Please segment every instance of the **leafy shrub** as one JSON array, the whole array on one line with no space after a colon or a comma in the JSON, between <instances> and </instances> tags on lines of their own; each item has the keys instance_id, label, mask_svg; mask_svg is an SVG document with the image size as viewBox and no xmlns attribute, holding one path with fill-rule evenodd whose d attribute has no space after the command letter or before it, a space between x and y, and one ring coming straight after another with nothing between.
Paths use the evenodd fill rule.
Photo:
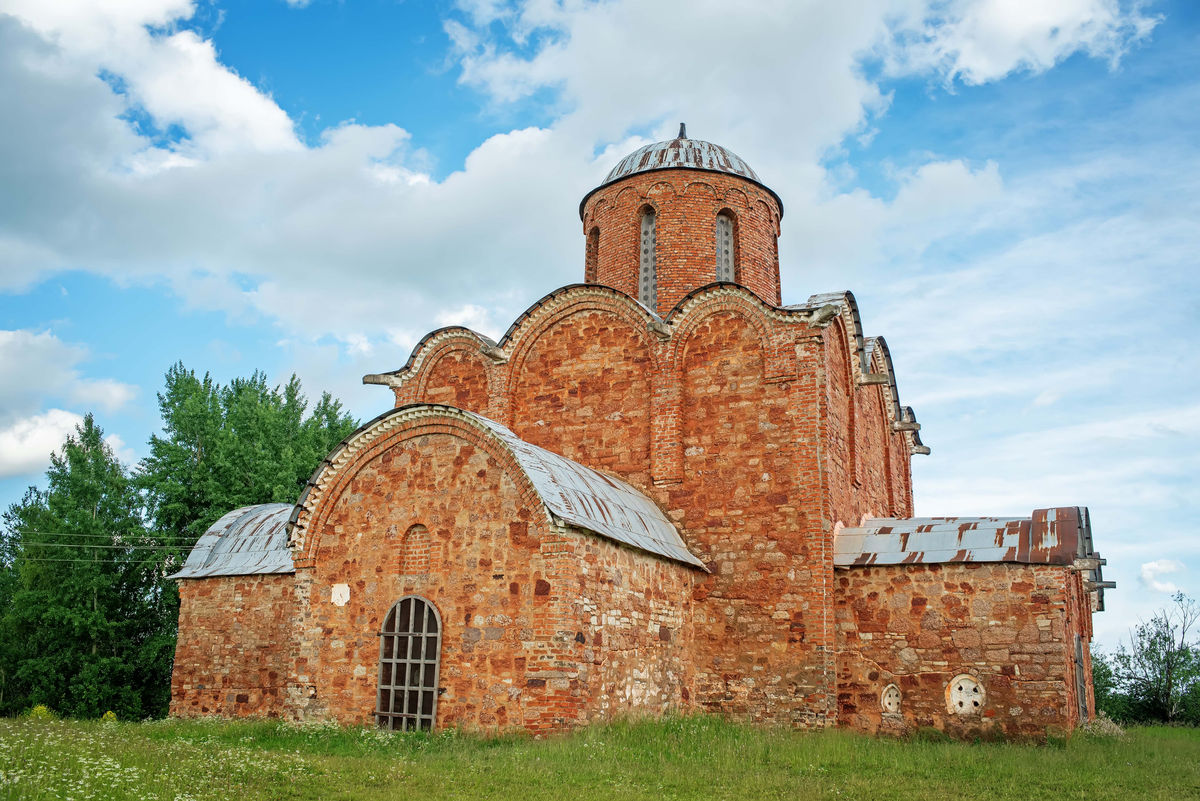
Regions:
<instances>
[{"instance_id":1,"label":"leafy shrub","mask_svg":"<svg viewBox=\"0 0 1200 801\"><path fill-rule=\"evenodd\" d=\"M54 720L58 717L55 712L42 703L30 708L24 717L34 720Z\"/></svg>"}]
</instances>

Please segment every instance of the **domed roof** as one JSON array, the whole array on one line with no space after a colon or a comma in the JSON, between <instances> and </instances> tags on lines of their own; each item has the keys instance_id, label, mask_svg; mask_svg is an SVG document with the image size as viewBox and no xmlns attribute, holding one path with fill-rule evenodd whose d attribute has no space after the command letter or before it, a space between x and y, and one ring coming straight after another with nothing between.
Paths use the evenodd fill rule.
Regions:
<instances>
[{"instance_id":1,"label":"domed roof","mask_svg":"<svg viewBox=\"0 0 1200 801\"><path fill-rule=\"evenodd\" d=\"M580 205L580 214L582 219L584 205L589 197L600 189L617 181L636 174L666 169L683 168L737 175L760 186L771 194L779 205L782 217L782 202L774 191L764 185L750 166L739 156L726 148L706 141L687 138L685 125L681 123L679 134L675 139L646 145L623 158L608 174L601 184L586 195Z\"/></svg>"},{"instance_id":2,"label":"domed roof","mask_svg":"<svg viewBox=\"0 0 1200 801\"><path fill-rule=\"evenodd\" d=\"M671 168L689 168L735 174L761 184L757 175L744 160L726 148L706 141L686 138L686 126L681 124L679 136L672 140L653 143L638 149L621 160L609 173L603 183L607 184L624 177L638 173Z\"/></svg>"}]
</instances>

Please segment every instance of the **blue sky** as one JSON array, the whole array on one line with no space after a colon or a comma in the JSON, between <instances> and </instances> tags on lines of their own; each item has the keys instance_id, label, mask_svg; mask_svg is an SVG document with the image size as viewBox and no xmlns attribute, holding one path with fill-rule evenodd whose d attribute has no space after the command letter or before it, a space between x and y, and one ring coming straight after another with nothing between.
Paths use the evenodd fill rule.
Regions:
<instances>
[{"instance_id":1,"label":"blue sky","mask_svg":"<svg viewBox=\"0 0 1200 801\"><path fill-rule=\"evenodd\" d=\"M1028 514L1035 506L1089 505L1108 577L1119 581L1095 627L1108 647L1179 588L1200 597L1200 405L1192 345L1200 325L1200 11L1193 2L1094 0L877 0L855 4L684 2L500 0L234 3L193 0L0 1L0 270L0 504L17 500L82 413L94 411L123 459L135 464L158 423L155 393L175 360L224 380L262 368L279 383L296 371L311 396L329 389L364 419L388 407L388 392L359 384L362 374L397 368L425 331L460 322L496 336L537 297L583 275L577 202L623 154L688 122L690 135L724 144L745 158L786 203L780 247L785 303L844 288L856 292L867 332L888 338L904 402L915 407L933 456L913 459L918 514Z\"/></svg>"}]
</instances>

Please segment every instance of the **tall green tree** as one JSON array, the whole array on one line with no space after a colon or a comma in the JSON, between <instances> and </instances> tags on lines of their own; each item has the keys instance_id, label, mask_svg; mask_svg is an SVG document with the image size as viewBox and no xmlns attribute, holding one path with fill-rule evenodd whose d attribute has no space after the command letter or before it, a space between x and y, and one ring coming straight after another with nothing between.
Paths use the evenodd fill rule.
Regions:
<instances>
[{"instance_id":1,"label":"tall green tree","mask_svg":"<svg viewBox=\"0 0 1200 801\"><path fill-rule=\"evenodd\" d=\"M150 438L150 455L141 463L139 481L146 494L155 530L189 547L222 514L246 504L296 501L307 478L330 450L357 427L357 422L326 392L306 417L307 401L294 374L285 385L272 387L261 371L221 386L206 374L201 378L178 362L167 373L164 391L158 394L164 433Z\"/></svg>"},{"instance_id":2,"label":"tall green tree","mask_svg":"<svg viewBox=\"0 0 1200 801\"><path fill-rule=\"evenodd\" d=\"M169 674L173 626L165 619L160 580L166 568L160 543L144 529L140 494L104 439L102 431L89 414L51 459L45 491L33 487L3 515L2 548L7 574L0 582L0 682L0 710L9 713L40 702L71 716L95 717L110 709L123 717L134 718L163 711Z\"/></svg>"}]
</instances>

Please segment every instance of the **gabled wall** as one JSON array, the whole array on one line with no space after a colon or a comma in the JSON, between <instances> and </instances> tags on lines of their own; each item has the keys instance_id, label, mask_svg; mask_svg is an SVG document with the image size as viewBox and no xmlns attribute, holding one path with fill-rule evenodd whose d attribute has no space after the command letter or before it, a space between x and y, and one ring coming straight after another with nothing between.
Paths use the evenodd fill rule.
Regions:
<instances>
[{"instance_id":1,"label":"gabled wall","mask_svg":"<svg viewBox=\"0 0 1200 801\"><path fill-rule=\"evenodd\" d=\"M474 428L451 416L433 415L395 425L379 423L380 432L322 476L296 522L301 539L296 578L298 593L296 684L289 711L297 717L334 719L347 724L372 724L378 678L380 628L392 603L415 594L433 602L443 622L437 725L489 730L520 727L533 731L561 729L621 713L654 714L687 706L686 620L693 569L554 524L513 457Z\"/></svg>"}]
</instances>

